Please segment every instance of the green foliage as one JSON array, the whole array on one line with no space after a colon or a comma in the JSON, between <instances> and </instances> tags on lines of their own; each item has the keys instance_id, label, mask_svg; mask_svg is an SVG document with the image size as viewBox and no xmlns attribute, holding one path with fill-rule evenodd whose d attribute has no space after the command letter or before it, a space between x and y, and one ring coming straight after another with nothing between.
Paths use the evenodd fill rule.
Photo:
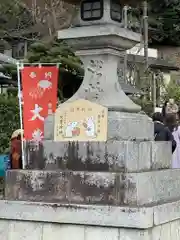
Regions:
<instances>
[{"instance_id":1,"label":"green foliage","mask_svg":"<svg viewBox=\"0 0 180 240\"><path fill-rule=\"evenodd\" d=\"M177 84L173 82L169 82L171 83L166 87L165 91L166 91L162 98L163 98L164 101L169 100L171 98L173 98L176 102L180 102L180 86Z\"/></svg>"},{"instance_id":2,"label":"green foliage","mask_svg":"<svg viewBox=\"0 0 180 240\"><path fill-rule=\"evenodd\" d=\"M17 66L12 64L1 64L0 67L0 72L1 72L6 76L10 77L11 79L12 80L16 82L17 80Z\"/></svg>"},{"instance_id":3,"label":"green foliage","mask_svg":"<svg viewBox=\"0 0 180 240\"><path fill-rule=\"evenodd\" d=\"M74 54L71 48L70 48L65 44L55 39L55 40L49 43L38 42L33 44L30 49L26 62L31 64L32 63L55 63L60 64L59 71L59 97L61 101L64 101L65 99L62 89L64 87L71 88L70 95L72 95L78 88L82 81L83 69L80 61ZM8 151L10 137L13 131L19 128L19 114L17 96L17 87L8 87L8 94L5 96L0 94L0 154ZM5 64L0 66L0 71L2 72L7 76L11 77L15 81L17 82L17 69L15 65Z\"/></svg>"},{"instance_id":4,"label":"green foliage","mask_svg":"<svg viewBox=\"0 0 180 240\"><path fill-rule=\"evenodd\" d=\"M176 1L170 0L172 1L163 0L159 1L155 0L151 0L149 3L150 9L149 7L149 12L150 18L149 16L150 29L150 33L151 41L155 43L155 42L168 45L180 45L180 1Z\"/></svg>"},{"instance_id":5,"label":"green foliage","mask_svg":"<svg viewBox=\"0 0 180 240\"><path fill-rule=\"evenodd\" d=\"M48 43L40 41L33 43L30 47L27 57L24 62L30 65L37 63L37 65L40 63L54 63L59 65L59 71L58 92L58 96L60 101L62 102L71 97L77 90L82 82L82 78L84 71L82 64L79 58L75 56L72 49L63 42L59 40L55 39ZM4 73L5 75L10 77L13 81L17 82L17 67L14 65L8 64L4 64L0 66L0 71ZM17 95L17 90L13 87L8 88L8 93L11 95Z\"/></svg>"},{"instance_id":6,"label":"green foliage","mask_svg":"<svg viewBox=\"0 0 180 240\"><path fill-rule=\"evenodd\" d=\"M60 70L71 72L74 75L79 75L79 76L83 75L83 70L81 62L79 58L75 56L74 52L73 51L67 44L60 40L56 39L55 39L49 43L37 42L31 45L27 58L27 62L32 63L59 63L60 65Z\"/></svg>"},{"instance_id":7,"label":"green foliage","mask_svg":"<svg viewBox=\"0 0 180 240\"><path fill-rule=\"evenodd\" d=\"M17 95L18 90L17 87L17 67L16 65L8 64L1 64L0 68L0 72L1 72L6 76L10 78L9 80L8 78L4 80L4 79L2 79L4 83L4 81L8 84L9 88L8 86L7 91L8 96L12 96L16 97ZM0 80L1 82L1 78Z\"/></svg>"},{"instance_id":8,"label":"green foliage","mask_svg":"<svg viewBox=\"0 0 180 240\"><path fill-rule=\"evenodd\" d=\"M28 63L55 63L59 64L59 79L58 96L60 101L63 101L70 97L76 92L80 85L82 81L82 77L84 73L84 72L81 61L78 57L76 57L72 49L65 43L55 38L55 39L48 43L46 43L39 41L31 45L26 61ZM66 92L62 89L65 89L66 87Z\"/></svg>"},{"instance_id":9,"label":"green foliage","mask_svg":"<svg viewBox=\"0 0 180 240\"><path fill-rule=\"evenodd\" d=\"M19 110L17 98L13 97L3 96L5 95L0 95L0 154L8 151L9 147L10 138L14 130L19 129Z\"/></svg>"},{"instance_id":10,"label":"green foliage","mask_svg":"<svg viewBox=\"0 0 180 240\"><path fill-rule=\"evenodd\" d=\"M149 0L148 3L148 11L149 33L149 42L150 44L159 45L180 45L180 1L176 0ZM129 14L130 18L130 27L136 31L138 31L142 32L143 25L142 24L142 17L143 13L142 4L139 8L131 9Z\"/></svg>"}]
</instances>

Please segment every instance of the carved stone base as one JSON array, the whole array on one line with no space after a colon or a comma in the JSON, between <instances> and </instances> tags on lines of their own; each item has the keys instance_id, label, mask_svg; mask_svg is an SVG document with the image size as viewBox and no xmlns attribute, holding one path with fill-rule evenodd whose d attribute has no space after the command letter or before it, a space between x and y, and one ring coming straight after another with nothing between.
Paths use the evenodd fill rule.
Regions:
<instances>
[{"instance_id":1,"label":"carved stone base","mask_svg":"<svg viewBox=\"0 0 180 240\"><path fill-rule=\"evenodd\" d=\"M5 195L7 200L17 200L26 201L67 203L88 204L115 205L121 206L125 205L132 206L146 206L174 201L180 199L179 185L180 183L180 169L174 170L167 170L136 173L94 172L82 171L60 171L20 170L12 170L7 172L6 187Z\"/></svg>"},{"instance_id":2,"label":"carved stone base","mask_svg":"<svg viewBox=\"0 0 180 240\"><path fill-rule=\"evenodd\" d=\"M26 146L26 157L28 170L12 170L7 172L6 183L6 199L10 200L33 201L47 202L70 203L114 205L123 205L136 206L147 205L179 199L180 195L178 188L180 181L180 170L167 169L171 167L171 143L147 141L142 142L126 141L109 141L106 143L77 143L73 142L61 143L46 140L43 144L35 147L30 144ZM29 170L32 169L42 169L40 170Z\"/></svg>"}]
</instances>

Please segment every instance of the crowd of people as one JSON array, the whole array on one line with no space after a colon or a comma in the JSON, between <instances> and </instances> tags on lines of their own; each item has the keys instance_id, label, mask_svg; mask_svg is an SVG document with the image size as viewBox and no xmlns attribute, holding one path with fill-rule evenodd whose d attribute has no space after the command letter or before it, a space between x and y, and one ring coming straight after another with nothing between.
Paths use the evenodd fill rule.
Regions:
<instances>
[{"instance_id":1,"label":"crowd of people","mask_svg":"<svg viewBox=\"0 0 180 240\"><path fill-rule=\"evenodd\" d=\"M162 112L155 112L152 117L154 124L154 140L157 141L170 141L172 144L172 155L173 153L172 160L172 168L180 168L180 110L178 106L175 102L174 99L169 99L169 101L165 102L165 103L162 109Z\"/></svg>"}]
</instances>

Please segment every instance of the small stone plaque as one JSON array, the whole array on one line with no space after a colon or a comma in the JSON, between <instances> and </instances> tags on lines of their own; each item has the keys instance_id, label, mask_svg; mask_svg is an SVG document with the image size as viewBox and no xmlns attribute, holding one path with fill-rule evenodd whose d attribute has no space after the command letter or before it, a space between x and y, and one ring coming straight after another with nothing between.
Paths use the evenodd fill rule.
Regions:
<instances>
[{"instance_id":1,"label":"small stone plaque","mask_svg":"<svg viewBox=\"0 0 180 240\"><path fill-rule=\"evenodd\" d=\"M60 106L56 111L55 116L54 141L107 141L107 122L108 110L107 108L92 102L85 100L81 99L75 101L71 103L65 103Z\"/></svg>"}]
</instances>

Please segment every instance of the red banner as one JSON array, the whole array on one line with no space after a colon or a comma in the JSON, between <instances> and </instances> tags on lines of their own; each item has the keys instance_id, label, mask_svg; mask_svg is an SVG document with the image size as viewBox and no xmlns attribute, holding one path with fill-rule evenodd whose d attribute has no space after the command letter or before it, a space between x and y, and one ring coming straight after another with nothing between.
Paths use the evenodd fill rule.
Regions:
<instances>
[{"instance_id":1,"label":"red banner","mask_svg":"<svg viewBox=\"0 0 180 240\"><path fill-rule=\"evenodd\" d=\"M24 67L21 71L22 84L23 106L23 117L24 137L26 140L41 141L44 136L44 121L47 116L49 111L55 112L57 104L57 91L58 75L59 69L53 66L47 67L41 66L43 67Z\"/></svg>"}]
</instances>

